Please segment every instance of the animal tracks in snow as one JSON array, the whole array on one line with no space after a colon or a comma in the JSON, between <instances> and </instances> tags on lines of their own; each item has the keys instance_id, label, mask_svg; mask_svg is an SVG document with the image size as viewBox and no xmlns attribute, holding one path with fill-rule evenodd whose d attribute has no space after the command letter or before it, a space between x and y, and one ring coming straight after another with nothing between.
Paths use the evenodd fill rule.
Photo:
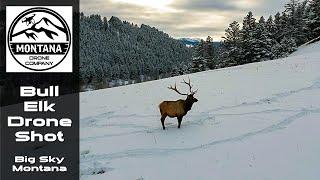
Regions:
<instances>
[{"instance_id":1,"label":"animal tracks in snow","mask_svg":"<svg viewBox=\"0 0 320 180\"><path fill-rule=\"evenodd\" d=\"M86 157L87 160L92 159L92 160L97 159L105 159L109 160L114 159L127 157L150 156L166 155L172 153L184 152L188 151L192 151L205 148L208 148L212 146L230 142L236 142L244 140L253 136L261 134L270 133L274 131L279 130L286 128L289 124L296 120L301 118L311 113L320 113L320 109L315 109L317 110L302 110L301 112L297 113L292 116L286 118L278 123L274 124L271 125L262 129L246 133L239 136L233 137L228 138L220 140L214 140L205 144L200 144L202 145L186 148L179 148L157 149L134 149L122 152L112 153L110 154L90 155Z\"/></svg>"}]
</instances>

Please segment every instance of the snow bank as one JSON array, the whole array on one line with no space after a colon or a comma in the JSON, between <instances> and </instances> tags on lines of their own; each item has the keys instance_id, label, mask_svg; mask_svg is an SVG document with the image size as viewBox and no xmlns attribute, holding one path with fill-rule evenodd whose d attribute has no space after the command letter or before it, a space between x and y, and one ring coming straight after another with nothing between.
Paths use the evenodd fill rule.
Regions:
<instances>
[{"instance_id":1,"label":"snow bank","mask_svg":"<svg viewBox=\"0 0 320 180\"><path fill-rule=\"evenodd\" d=\"M319 131L320 121L320 43L315 43L301 48L287 58L210 71L116 88L81 93L80 97L81 105L81 118L80 123L81 138L80 142L81 156L81 180L129 179L161 180L194 179L208 180L215 179L298 179L318 180L320 176L320 155ZM177 129L177 119L166 119L167 130L163 131L161 127L158 105L161 101L185 98L167 89L168 85L176 83L181 90L187 90L185 86L179 83L184 78L189 77L199 92L195 95L199 100L192 109L183 119L181 129Z\"/></svg>"}]
</instances>

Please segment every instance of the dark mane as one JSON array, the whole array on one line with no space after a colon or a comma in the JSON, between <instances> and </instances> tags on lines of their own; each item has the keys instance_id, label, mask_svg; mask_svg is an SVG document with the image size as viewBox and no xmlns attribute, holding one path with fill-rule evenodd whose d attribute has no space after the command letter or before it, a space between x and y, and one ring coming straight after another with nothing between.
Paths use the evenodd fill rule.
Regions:
<instances>
[{"instance_id":1,"label":"dark mane","mask_svg":"<svg viewBox=\"0 0 320 180\"><path fill-rule=\"evenodd\" d=\"M185 101L184 106L184 110L187 112L191 110L193 103L188 97Z\"/></svg>"}]
</instances>

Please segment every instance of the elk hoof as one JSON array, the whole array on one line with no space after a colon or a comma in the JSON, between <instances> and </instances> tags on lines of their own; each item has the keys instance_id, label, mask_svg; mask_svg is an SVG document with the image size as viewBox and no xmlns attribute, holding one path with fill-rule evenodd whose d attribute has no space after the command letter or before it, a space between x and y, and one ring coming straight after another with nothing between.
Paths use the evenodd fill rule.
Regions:
<instances>
[{"instance_id":1,"label":"elk hoof","mask_svg":"<svg viewBox=\"0 0 320 180\"><path fill-rule=\"evenodd\" d=\"M165 130L165 127L163 127L163 130Z\"/></svg>"}]
</instances>

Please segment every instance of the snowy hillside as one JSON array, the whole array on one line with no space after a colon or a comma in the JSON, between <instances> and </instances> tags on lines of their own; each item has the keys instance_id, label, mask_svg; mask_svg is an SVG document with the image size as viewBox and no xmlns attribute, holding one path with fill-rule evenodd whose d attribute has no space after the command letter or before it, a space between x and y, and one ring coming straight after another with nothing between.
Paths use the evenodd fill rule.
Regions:
<instances>
[{"instance_id":1,"label":"snowy hillside","mask_svg":"<svg viewBox=\"0 0 320 180\"><path fill-rule=\"evenodd\" d=\"M80 152L81 180L87 180L210 180L214 179L235 180L271 180L299 180L303 179L318 180L320 176L320 66L320 42L301 48L288 58L199 73L190 75L122 87L89 92L81 93L81 116L80 125L81 129ZM163 131L161 127L158 105L162 100L174 100L186 97L180 96L166 87L177 82L178 88L186 90L185 86L179 83L188 76L199 91L195 96L199 100L192 109L183 119L181 129L177 129L177 120L167 118L166 123L167 130Z\"/></svg>"}]
</instances>

